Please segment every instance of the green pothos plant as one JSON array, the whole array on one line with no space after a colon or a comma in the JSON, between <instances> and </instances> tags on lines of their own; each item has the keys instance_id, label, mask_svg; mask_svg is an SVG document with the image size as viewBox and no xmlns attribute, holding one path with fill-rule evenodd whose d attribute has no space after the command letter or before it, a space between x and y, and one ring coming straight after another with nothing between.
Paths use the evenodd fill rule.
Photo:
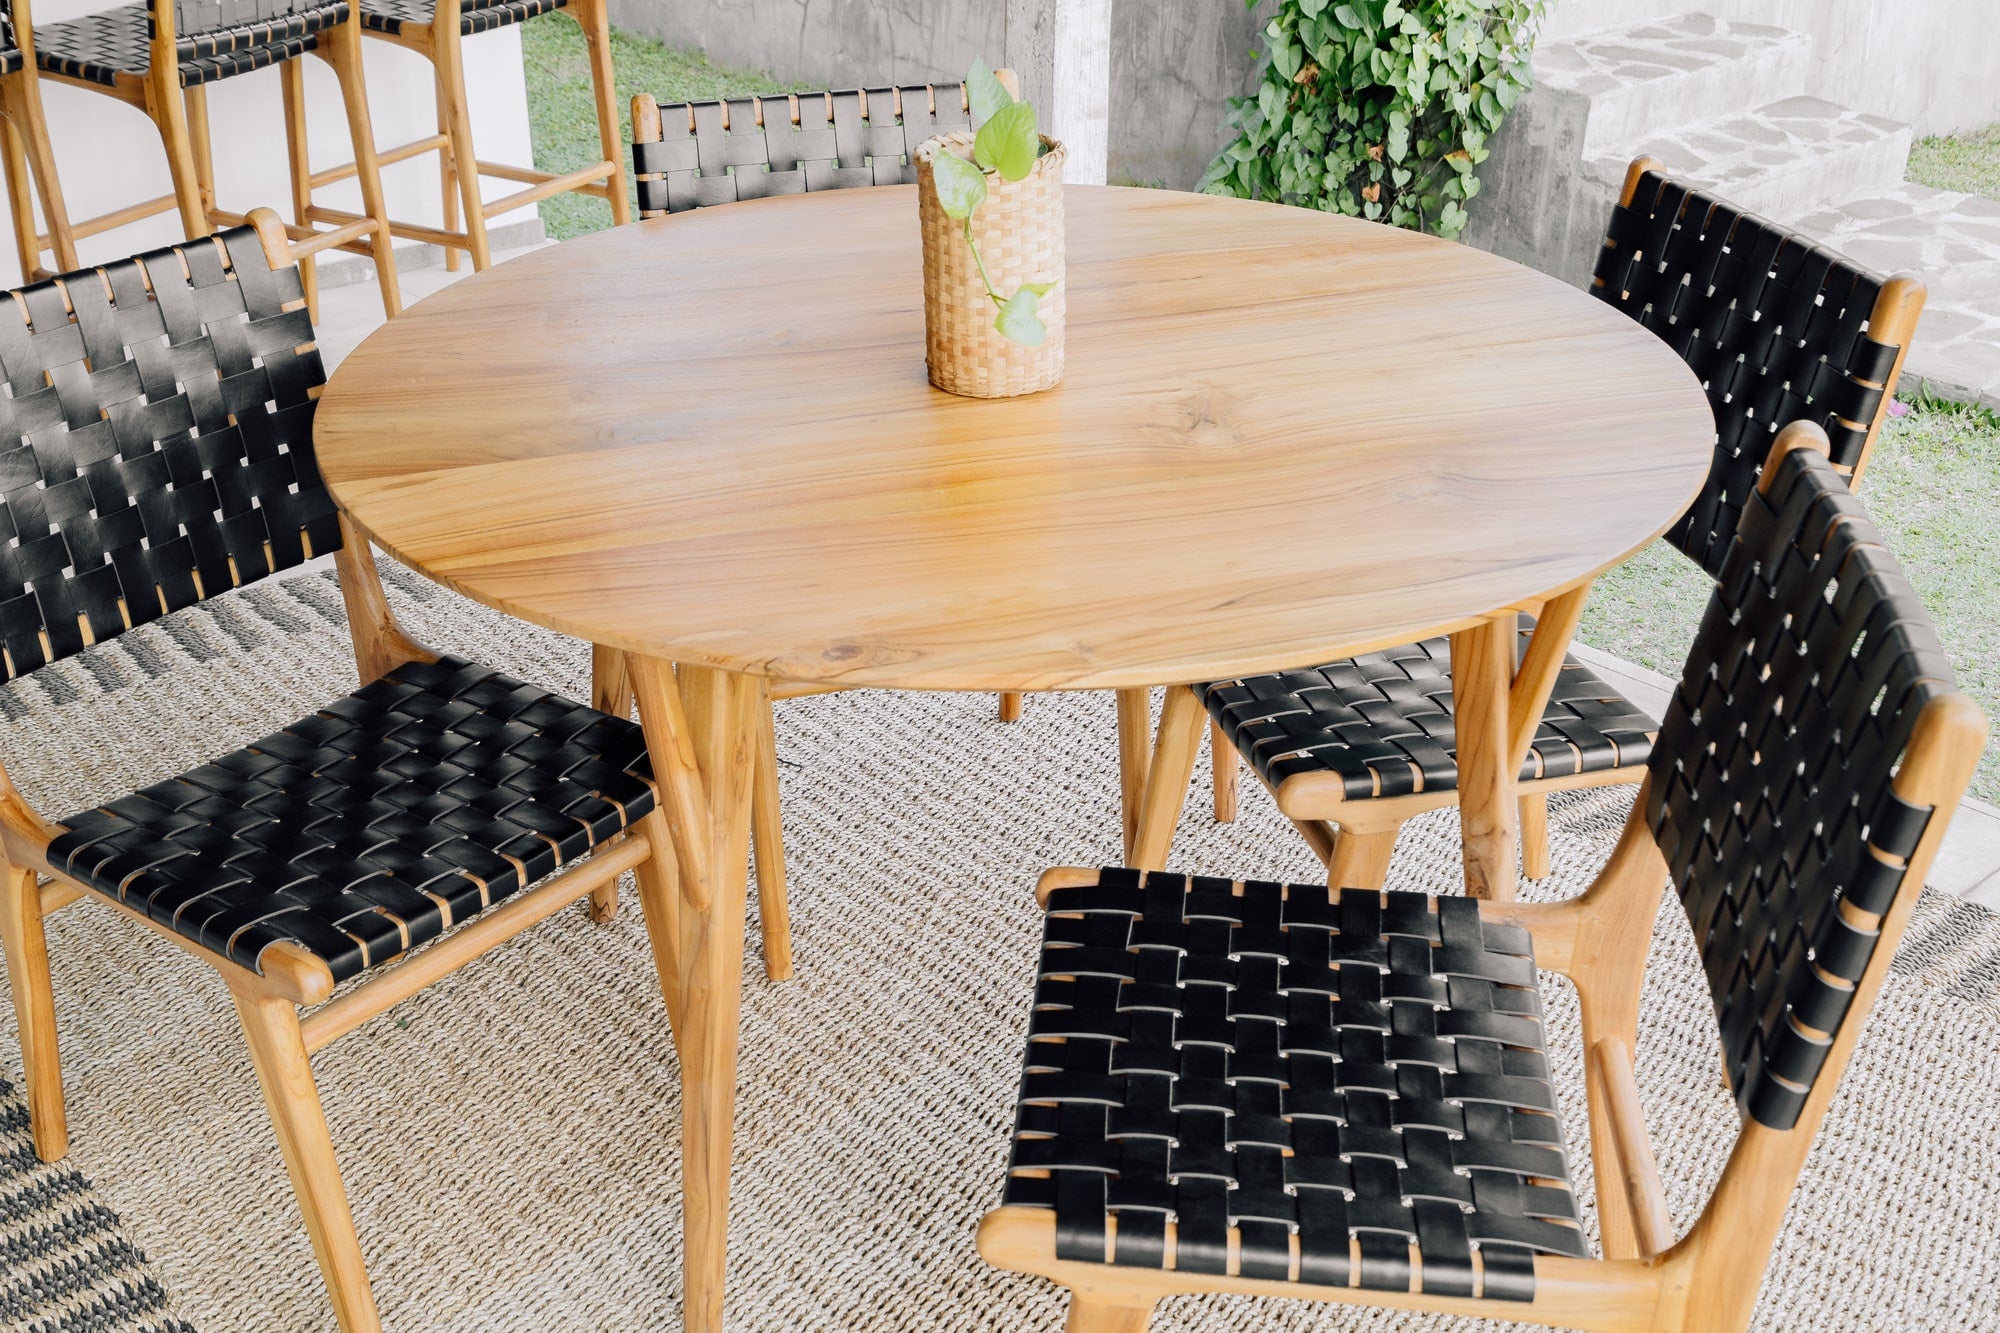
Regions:
<instances>
[{"instance_id":1,"label":"green pothos plant","mask_svg":"<svg viewBox=\"0 0 2000 1333\"><path fill-rule=\"evenodd\" d=\"M997 309L994 327L1003 336L1019 344L1034 346L1043 343L1047 332L1039 316L1039 299L1053 289L1054 283L1023 283L1013 294L1003 297L991 281L973 233L972 214L988 198L987 176L991 173L1011 182L1027 178L1044 150L1033 105L1015 99L984 61L975 61L967 77L968 94L977 127L971 160L949 151L937 151L933 161L933 180L938 202L946 215L962 222L965 238L987 294Z\"/></svg>"},{"instance_id":2,"label":"green pothos plant","mask_svg":"<svg viewBox=\"0 0 2000 1333\"><path fill-rule=\"evenodd\" d=\"M1226 123L1237 136L1212 162L1198 187L1209 193L1279 201L1455 237L1464 229L1491 136L1531 82L1530 53L1547 0L1282 0L1264 30L1267 46L1255 94L1232 99Z\"/></svg>"}]
</instances>

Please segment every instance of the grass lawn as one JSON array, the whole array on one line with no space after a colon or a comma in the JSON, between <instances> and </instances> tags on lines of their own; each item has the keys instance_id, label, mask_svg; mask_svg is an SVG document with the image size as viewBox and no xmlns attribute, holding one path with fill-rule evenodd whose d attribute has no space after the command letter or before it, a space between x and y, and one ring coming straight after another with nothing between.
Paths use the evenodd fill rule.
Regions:
<instances>
[{"instance_id":1,"label":"grass lawn","mask_svg":"<svg viewBox=\"0 0 2000 1333\"><path fill-rule=\"evenodd\" d=\"M1905 416L1887 422L1860 493L1933 617L1956 670L1958 684L2000 720L2000 620L1993 612L2000 582L2000 416L1945 404L1920 405ZM1709 584L1690 561L1662 542L1597 580L1578 638L1677 680L1707 600ZM2000 802L2000 746L1989 746L1973 784L1974 796Z\"/></svg>"},{"instance_id":2,"label":"grass lawn","mask_svg":"<svg viewBox=\"0 0 2000 1333\"><path fill-rule=\"evenodd\" d=\"M1956 136L1923 138L1913 145L1906 172L1907 179L1933 188L1979 194L2000 199L2000 123L1984 129Z\"/></svg>"},{"instance_id":3,"label":"grass lawn","mask_svg":"<svg viewBox=\"0 0 2000 1333\"><path fill-rule=\"evenodd\" d=\"M588 64L580 29L566 16L551 14L521 26L535 167L549 172L566 172L601 157ZM791 89L767 74L716 67L701 53L673 49L657 41L615 30L611 34L613 64L617 75L618 133L629 175L630 99L636 92L650 92L662 102L706 99ZM612 215L605 200L566 193L542 202L539 207L548 236L559 241L609 227Z\"/></svg>"}]
</instances>

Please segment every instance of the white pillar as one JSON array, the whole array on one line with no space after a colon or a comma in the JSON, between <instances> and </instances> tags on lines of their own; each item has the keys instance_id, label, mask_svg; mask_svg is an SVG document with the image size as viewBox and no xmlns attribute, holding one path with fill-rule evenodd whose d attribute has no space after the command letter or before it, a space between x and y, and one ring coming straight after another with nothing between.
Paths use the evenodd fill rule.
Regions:
<instances>
[{"instance_id":1,"label":"white pillar","mask_svg":"<svg viewBox=\"0 0 2000 1333\"><path fill-rule=\"evenodd\" d=\"M1035 104L1046 132L1066 145L1066 180L1078 183L1105 183L1107 167L1110 90L1110 36L1112 0L1007 0L1003 59L1020 77L1023 96Z\"/></svg>"}]
</instances>

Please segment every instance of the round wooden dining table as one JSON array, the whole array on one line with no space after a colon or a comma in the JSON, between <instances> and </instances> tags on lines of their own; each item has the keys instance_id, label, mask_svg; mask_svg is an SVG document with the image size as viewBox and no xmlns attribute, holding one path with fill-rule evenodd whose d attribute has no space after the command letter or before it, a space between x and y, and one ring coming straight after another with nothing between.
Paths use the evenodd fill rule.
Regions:
<instances>
[{"instance_id":1,"label":"round wooden dining table","mask_svg":"<svg viewBox=\"0 0 2000 1333\"><path fill-rule=\"evenodd\" d=\"M1487 253L1380 225L1276 205L1155 190L1069 187L1067 379L1034 397L974 401L926 382L917 205L912 186L840 191L702 209L541 249L446 288L371 335L338 369L317 410L319 462L344 512L379 546L431 578L501 611L593 642L631 681L675 843L679 885L647 908L684 1078L686 1328L721 1328L752 758L771 681L931 690L1118 689L1127 708L1144 690L1295 668L1451 633L1468 891L1509 895L1516 880L1515 780L1527 742L1514 683L1517 612L1568 597L1664 531L1701 486L1714 442L1713 415L1693 374L1660 340L1590 295ZM1143 832L1135 865L1162 856L1171 828Z\"/></svg>"}]
</instances>

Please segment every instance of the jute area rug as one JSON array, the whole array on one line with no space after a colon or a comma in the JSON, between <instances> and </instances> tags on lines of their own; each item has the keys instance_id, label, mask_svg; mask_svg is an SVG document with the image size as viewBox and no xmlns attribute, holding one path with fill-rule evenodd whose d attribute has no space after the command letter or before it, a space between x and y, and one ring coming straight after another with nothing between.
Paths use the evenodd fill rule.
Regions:
<instances>
[{"instance_id":1,"label":"jute area rug","mask_svg":"<svg viewBox=\"0 0 2000 1333\"><path fill-rule=\"evenodd\" d=\"M986 1269L972 1248L975 1222L998 1194L1039 925L1029 890L1042 867L1118 858L1112 708L1104 696L1033 697L1021 725L994 722L992 698L853 693L783 705L779 721L799 977L774 986L747 957L728 1292L734 1330L1058 1330L1064 1303L1047 1285ZM390 1330L626 1330L679 1328L681 1182L677 1068L638 913L630 898L616 924L599 928L572 910L332 1046L315 1063L386 1325ZM0 1323L31 1330L322 1330L333 1323L230 1006L212 972L106 911L80 904L50 927L74 1149L58 1167L34 1163L19 1095L0 1090ZM2000 926L1989 913L1930 896L1791 1206L1756 1319L1765 1330L2000 1328ZM317 707L351 687L352 667L332 575L314 570L135 634L0 691L7 764L34 801L54 816L184 768ZM1659 927L1638 1060L1646 1110L1679 1225L1691 1222L1719 1170L1736 1122L1720 1083L1713 1025L1683 922L1670 902ZM428 640L579 695L587 688L583 646L506 620L388 569L403 615ZM1237 875L1312 878L1317 864L1257 790L1234 826L1215 826L1199 778L1176 847L1176 865ZM1288 1302L1184 1298L1161 1307L1161 1332L1494 1327ZM1552 823L1558 874L1535 895L1576 893L1605 856L1631 794L1614 790L1561 801ZM1457 827L1447 812L1411 825L1397 851L1394 887L1456 891ZM1573 1006L1553 984L1550 1024L1565 1086L1580 1089ZM1591 1193L1580 1090L1566 1108L1583 1197ZM11 1019L0 1022L0 1078L20 1081Z\"/></svg>"}]
</instances>

